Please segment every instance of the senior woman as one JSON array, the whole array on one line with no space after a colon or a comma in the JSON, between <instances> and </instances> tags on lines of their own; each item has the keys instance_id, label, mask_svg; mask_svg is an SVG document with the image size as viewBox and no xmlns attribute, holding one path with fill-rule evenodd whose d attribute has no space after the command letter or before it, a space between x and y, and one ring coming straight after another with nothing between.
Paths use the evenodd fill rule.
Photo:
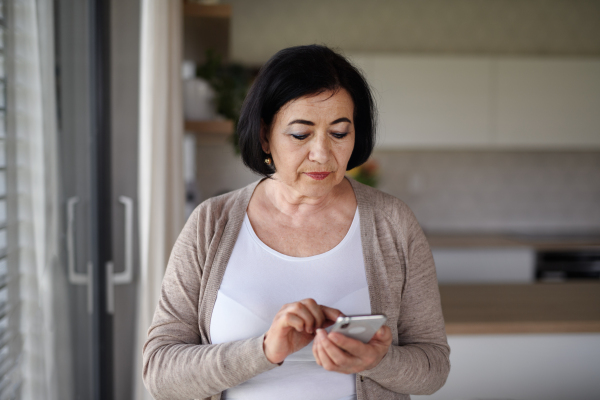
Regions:
<instances>
[{"instance_id":1,"label":"senior woman","mask_svg":"<svg viewBox=\"0 0 600 400\"><path fill-rule=\"evenodd\" d=\"M449 355L433 259L425 237L412 212L402 201L345 177L345 171L367 161L374 144L375 110L369 87L359 72L342 56L323 46L312 45L282 49L263 67L245 101L238 127L243 162L265 178L242 189L207 200L195 209L174 246L163 281L161 297L144 348L144 382L156 399L408 399L410 394L432 394L444 384L450 370ZM367 344L323 329L342 314L386 314L387 322Z\"/></svg>"}]
</instances>

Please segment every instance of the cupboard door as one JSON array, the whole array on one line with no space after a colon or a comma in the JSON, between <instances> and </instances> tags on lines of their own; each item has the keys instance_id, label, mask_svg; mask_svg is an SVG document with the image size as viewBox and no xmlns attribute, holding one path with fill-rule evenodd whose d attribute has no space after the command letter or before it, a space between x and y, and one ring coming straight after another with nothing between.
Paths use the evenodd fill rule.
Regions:
<instances>
[{"instance_id":1,"label":"cupboard door","mask_svg":"<svg viewBox=\"0 0 600 400\"><path fill-rule=\"evenodd\" d=\"M541 59L506 59L497 61L497 127L498 131L497 144L502 147L531 148L600 148L600 59Z\"/></svg>"},{"instance_id":2,"label":"cupboard door","mask_svg":"<svg viewBox=\"0 0 600 400\"><path fill-rule=\"evenodd\" d=\"M373 55L357 55L349 57L361 69L374 90L379 113L378 148L388 149L409 148L473 148L490 146L492 142L491 95L491 82L492 61L486 58Z\"/></svg>"}]
</instances>

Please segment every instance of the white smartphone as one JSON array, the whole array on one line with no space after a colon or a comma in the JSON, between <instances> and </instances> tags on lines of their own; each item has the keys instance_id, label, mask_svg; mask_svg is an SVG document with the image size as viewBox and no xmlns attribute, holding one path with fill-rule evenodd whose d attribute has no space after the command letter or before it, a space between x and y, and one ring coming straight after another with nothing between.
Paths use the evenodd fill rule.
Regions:
<instances>
[{"instance_id":1,"label":"white smartphone","mask_svg":"<svg viewBox=\"0 0 600 400\"><path fill-rule=\"evenodd\" d=\"M387 319L386 315L355 315L351 316L340 316L332 326L326 329L329 332L339 332L346 336L360 341L364 343L368 343L380 327L384 324Z\"/></svg>"}]
</instances>

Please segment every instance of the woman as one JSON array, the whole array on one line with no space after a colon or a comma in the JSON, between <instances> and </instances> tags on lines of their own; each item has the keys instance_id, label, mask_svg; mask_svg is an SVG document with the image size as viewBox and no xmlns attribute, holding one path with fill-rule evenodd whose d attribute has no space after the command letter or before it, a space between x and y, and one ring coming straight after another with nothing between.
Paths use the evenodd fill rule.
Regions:
<instances>
[{"instance_id":1,"label":"woman","mask_svg":"<svg viewBox=\"0 0 600 400\"><path fill-rule=\"evenodd\" d=\"M280 51L262 69L244 104L238 128L243 161L249 168L267 177L238 191L207 200L195 209L175 244L162 285L162 293L144 349L144 383L156 399L222 398L240 399L408 399L410 394L430 394L442 387L449 372L449 355L433 259L424 235L410 209L398 199L344 177L346 171L367 161L374 144L374 107L368 85L358 71L341 56L324 46L298 46ZM367 344L322 329L342 314L386 314L387 322Z\"/></svg>"}]
</instances>

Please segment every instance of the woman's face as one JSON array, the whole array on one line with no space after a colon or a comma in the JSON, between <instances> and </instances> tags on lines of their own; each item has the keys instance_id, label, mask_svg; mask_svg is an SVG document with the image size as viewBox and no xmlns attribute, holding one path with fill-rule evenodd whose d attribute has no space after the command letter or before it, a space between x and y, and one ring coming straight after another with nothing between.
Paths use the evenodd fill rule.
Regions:
<instances>
[{"instance_id":1,"label":"woman's face","mask_svg":"<svg viewBox=\"0 0 600 400\"><path fill-rule=\"evenodd\" d=\"M275 116L269 132L262 136L262 146L264 151L271 154L276 170L274 178L285 184L299 195L309 197L321 197L327 194L343 180L348 162L354 148L355 136L353 116L354 112L354 105L351 97L344 88L334 92L329 91L316 95L302 97L291 101L282 107Z\"/></svg>"}]
</instances>

